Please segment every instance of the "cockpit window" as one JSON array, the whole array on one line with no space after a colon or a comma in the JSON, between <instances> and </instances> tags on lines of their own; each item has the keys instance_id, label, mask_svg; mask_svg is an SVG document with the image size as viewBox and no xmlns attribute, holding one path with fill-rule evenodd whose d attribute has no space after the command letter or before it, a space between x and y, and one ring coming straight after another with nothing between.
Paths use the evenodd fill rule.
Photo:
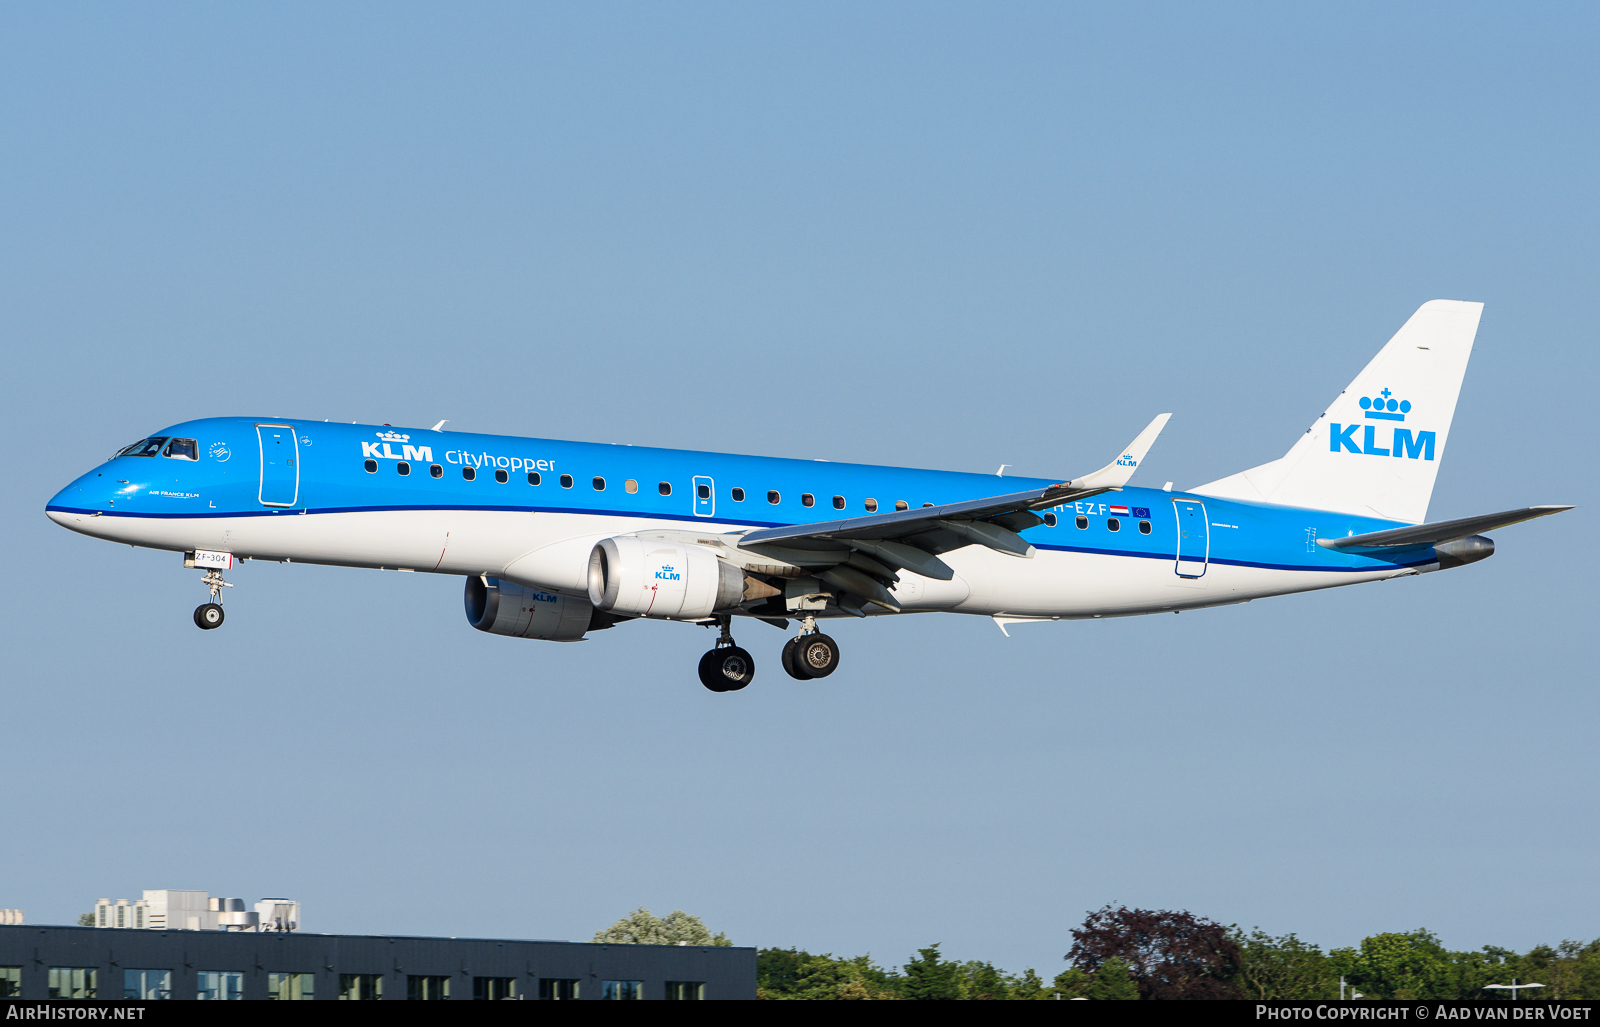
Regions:
<instances>
[{"instance_id":1,"label":"cockpit window","mask_svg":"<svg viewBox=\"0 0 1600 1027\"><path fill-rule=\"evenodd\" d=\"M123 456L142 457L155 457L161 450L163 445L168 441L168 437L153 437L142 440L124 448L116 454L114 458Z\"/></svg>"},{"instance_id":2,"label":"cockpit window","mask_svg":"<svg viewBox=\"0 0 1600 1027\"><path fill-rule=\"evenodd\" d=\"M192 460L198 460L198 449L197 440L191 439L172 438L164 452L165 457Z\"/></svg>"}]
</instances>

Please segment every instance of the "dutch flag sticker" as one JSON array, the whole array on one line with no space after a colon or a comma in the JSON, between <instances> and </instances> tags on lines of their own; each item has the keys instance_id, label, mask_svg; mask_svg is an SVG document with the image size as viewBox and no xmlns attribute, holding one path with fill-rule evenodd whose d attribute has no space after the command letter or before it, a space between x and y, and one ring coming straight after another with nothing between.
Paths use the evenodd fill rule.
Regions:
<instances>
[{"instance_id":1,"label":"dutch flag sticker","mask_svg":"<svg viewBox=\"0 0 1600 1027\"><path fill-rule=\"evenodd\" d=\"M1109 512L1114 515L1119 515L1126 516L1129 512L1129 508L1125 506L1113 505L1109 507Z\"/></svg>"}]
</instances>

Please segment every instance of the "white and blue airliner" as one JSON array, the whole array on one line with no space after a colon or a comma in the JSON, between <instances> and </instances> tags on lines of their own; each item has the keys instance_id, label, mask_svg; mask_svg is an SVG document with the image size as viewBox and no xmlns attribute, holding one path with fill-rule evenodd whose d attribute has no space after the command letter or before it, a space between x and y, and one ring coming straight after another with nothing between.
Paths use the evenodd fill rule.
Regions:
<instances>
[{"instance_id":1,"label":"white and blue airliner","mask_svg":"<svg viewBox=\"0 0 1600 1027\"><path fill-rule=\"evenodd\" d=\"M824 678L839 666L838 646L817 624L832 617L941 612L992 616L1003 630L1014 623L1176 612L1458 567L1488 557L1495 545L1479 533L1571 507L1546 505L1428 524L1426 514L1482 310L1481 303L1437 300L1425 303L1280 459L1182 492L1127 484L1170 416L1160 414L1107 467L1069 480L1023 478L452 432L281 418L209 418L176 424L126 447L64 488L46 506L56 524L99 539L180 552L211 592L193 617L201 629L221 626L223 575L238 560L301 562L463 576L467 620L478 630L518 638L568 641L642 617L718 626L720 639L700 661L699 678L713 692L740 690L753 679L755 661L731 636L736 615L796 629L779 662L796 679Z\"/></svg>"}]
</instances>

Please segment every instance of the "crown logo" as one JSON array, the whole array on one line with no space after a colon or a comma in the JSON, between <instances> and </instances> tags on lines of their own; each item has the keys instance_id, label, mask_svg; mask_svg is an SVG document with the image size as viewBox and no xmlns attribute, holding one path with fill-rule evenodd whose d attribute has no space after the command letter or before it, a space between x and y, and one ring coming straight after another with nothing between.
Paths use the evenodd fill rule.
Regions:
<instances>
[{"instance_id":1,"label":"crown logo","mask_svg":"<svg viewBox=\"0 0 1600 1027\"><path fill-rule=\"evenodd\" d=\"M1389 389L1385 388L1376 397L1362 397L1358 403L1365 412L1364 417L1368 419L1390 420L1404 422L1406 414L1412 410L1412 403L1408 400L1396 400Z\"/></svg>"},{"instance_id":2,"label":"crown logo","mask_svg":"<svg viewBox=\"0 0 1600 1027\"><path fill-rule=\"evenodd\" d=\"M409 441L410 435L394 432L376 432L377 437L385 441L402 443Z\"/></svg>"}]
</instances>

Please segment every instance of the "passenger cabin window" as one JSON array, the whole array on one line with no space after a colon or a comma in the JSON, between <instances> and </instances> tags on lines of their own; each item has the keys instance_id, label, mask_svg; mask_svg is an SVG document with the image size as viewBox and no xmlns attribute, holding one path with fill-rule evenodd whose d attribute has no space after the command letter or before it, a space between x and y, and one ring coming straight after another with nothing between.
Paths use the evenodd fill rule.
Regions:
<instances>
[{"instance_id":1,"label":"passenger cabin window","mask_svg":"<svg viewBox=\"0 0 1600 1027\"><path fill-rule=\"evenodd\" d=\"M527 478L529 486L538 486L541 482L541 476L539 472L536 471L527 473Z\"/></svg>"},{"instance_id":2,"label":"passenger cabin window","mask_svg":"<svg viewBox=\"0 0 1600 1027\"><path fill-rule=\"evenodd\" d=\"M658 491L661 496L670 496L672 493L672 487L670 483L665 481L663 481L658 484Z\"/></svg>"},{"instance_id":3,"label":"passenger cabin window","mask_svg":"<svg viewBox=\"0 0 1600 1027\"><path fill-rule=\"evenodd\" d=\"M436 479L441 478L443 473L443 469L441 465L435 464L431 464L429 470L430 476Z\"/></svg>"},{"instance_id":4,"label":"passenger cabin window","mask_svg":"<svg viewBox=\"0 0 1600 1027\"><path fill-rule=\"evenodd\" d=\"M165 457L192 460L198 460L198 445L195 439L187 439L173 438L164 451Z\"/></svg>"},{"instance_id":5,"label":"passenger cabin window","mask_svg":"<svg viewBox=\"0 0 1600 1027\"><path fill-rule=\"evenodd\" d=\"M1057 526L1058 521L1056 513L1044 513L1043 519L1046 526L1051 527Z\"/></svg>"},{"instance_id":6,"label":"passenger cabin window","mask_svg":"<svg viewBox=\"0 0 1600 1027\"><path fill-rule=\"evenodd\" d=\"M497 469L494 475L496 482L503 484L508 483L509 479L508 471L503 469Z\"/></svg>"},{"instance_id":7,"label":"passenger cabin window","mask_svg":"<svg viewBox=\"0 0 1600 1027\"><path fill-rule=\"evenodd\" d=\"M922 508L931 508L935 505L930 502L926 502L922 504Z\"/></svg>"},{"instance_id":8,"label":"passenger cabin window","mask_svg":"<svg viewBox=\"0 0 1600 1027\"><path fill-rule=\"evenodd\" d=\"M401 476L409 476L411 468L409 463L405 461L399 461L396 465L397 473Z\"/></svg>"},{"instance_id":9,"label":"passenger cabin window","mask_svg":"<svg viewBox=\"0 0 1600 1027\"><path fill-rule=\"evenodd\" d=\"M731 498L736 502L743 502L745 499L745 489L738 487L734 487L731 491Z\"/></svg>"},{"instance_id":10,"label":"passenger cabin window","mask_svg":"<svg viewBox=\"0 0 1600 1027\"><path fill-rule=\"evenodd\" d=\"M636 494L638 491L638 484L637 480L629 478L631 479L626 479L624 484L625 492L629 494Z\"/></svg>"},{"instance_id":11,"label":"passenger cabin window","mask_svg":"<svg viewBox=\"0 0 1600 1027\"><path fill-rule=\"evenodd\" d=\"M595 491L604 491L606 487L606 481L603 477L597 476L592 479L592 485Z\"/></svg>"},{"instance_id":12,"label":"passenger cabin window","mask_svg":"<svg viewBox=\"0 0 1600 1027\"><path fill-rule=\"evenodd\" d=\"M870 513L878 511L878 503L876 499L869 498L864 501L864 508Z\"/></svg>"},{"instance_id":13,"label":"passenger cabin window","mask_svg":"<svg viewBox=\"0 0 1600 1027\"><path fill-rule=\"evenodd\" d=\"M832 500L834 508L838 510L843 510L846 506L846 498L840 495L835 495Z\"/></svg>"},{"instance_id":14,"label":"passenger cabin window","mask_svg":"<svg viewBox=\"0 0 1600 1027\"><path fill-rule=\"evenodd\" d=\"M367 473L376 473L378 468L377 461L373 459L368 459L364 461L364 468Z\"/></svg>"},{"instance_id":15,"label":"passenger cabin window","mask_svg":"<svg viewBox=\"0 0 1600 1027\"><path fill-rule=\"evenodd\" d=\"M775 490L770 490L767 494L767 499L769 503L775 505L779 504L781 497L779 492Z\"/></svg>"},{"instance_id":16,"label":"passenger cabin window","mask_svg":"<svg viewBox=\"0 0 1600 1027\"><path fill-rule=\"evenodd\" d=\"M1088 528L1088 518L1083 515L1078 515L1075 519L1076 527L1081 530Z\"/></svg>"},{"instance_id":17,"label":"passenger cabin window","mask_svg":"<svg viewBox=\"0 0 1600 1027\"><path fill-rule=\"evenodd\" d=\"M573 487L573 477L568 474L564 474L559 477L559 482L562 488L569 489Z\"/></svg>"},{"instance_id":18,"label":"passenger cabin window","mask_svg":"<svg viewBox=\"0 0 1600 1027\"><path fill-rule=\"evenodd\" d=\"M1106 524L1108 531L1116 532L1120 530L1120 520L1116 518L1108 518Z\"/></svg>"},{"instance_id":19,"label":"passenger cabin window","mask_svg":"<svg viewBox=\"0 0 1600 1027\"><path fill-rule=\"evenodd\" d=\"M815 500L814 495L809 493L802 493L801 500L803 506L808 508L814 506Z\"/></svg>"},{"instance_id":20,"label":"passenger cabin window","mask_svg":"<svg viewBox=\"0 0 1600 1027\"><path fill-rule=\"evenodd\" d=\"M163 445L168 441L168 437L152 437L133 444L124 448L115 455L119 457L126 456L141 457L155 457L161 450Z\"/></svg>"},{"instance_id":21,"label":"passenger cabin window","mask_svg":"<svg viewBox=\"0 0 1600 1027\"><path fill-rule=\"evenodd\" d=\"M908 501L895 501L895 511L907 511L909 507Z\"/></svg>"},{"instance_id":22,"label":"passenger cabin window","mask_svg":"<svg viewBox=\"0 0 1600 1027\"><path fill-rule=\"evenodd\" d=\"M711 498L711 490L709 484L700 484L696 486L696 494L698 499L706 500Z\"/></svg>"},{"instance_id":23,"label":"passenger cabin window","mask_svg":"<svg viewBox=\"0 0 1600 1027\"><path fill-rule=\"evenodd\" d=\"M1150 534L1152 530L1152 526L1150 520L1139 520L1139 532L1146 535Z\"/></svg>"},{"instance_id":24,"label":"passenger cabin window","mask_svg":"<svg viewBox=\"0 0 1600 1027\"><path fill-rule=\"evenodd\" d=\"M471 481L475 480L476 474L475 469L470 466L464 466L462 469L462 476L464 480Z\"/></svg>"}]
</instances>

